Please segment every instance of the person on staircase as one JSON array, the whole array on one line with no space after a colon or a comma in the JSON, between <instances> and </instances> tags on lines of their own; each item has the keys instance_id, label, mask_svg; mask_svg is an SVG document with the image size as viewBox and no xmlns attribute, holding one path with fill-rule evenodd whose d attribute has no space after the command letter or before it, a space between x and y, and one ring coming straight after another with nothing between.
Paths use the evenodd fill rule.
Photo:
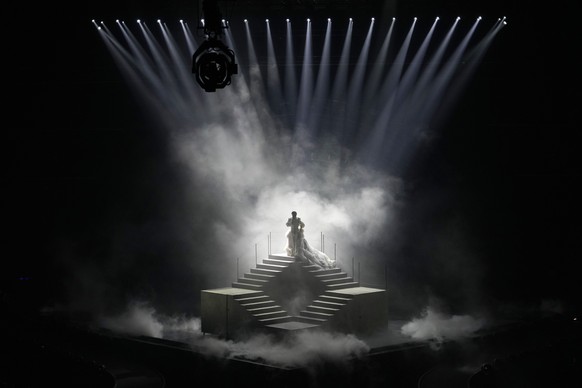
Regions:
<instances>
[{"instance_id":1,"label":"person on staircase","mask_svg":"<svg viewBox=\"0 0 582 388\"><path fill-rule=\"evenodd\" d=\"M288 219L286 224L289 228L287 235L287 244L286 251L288 256L295 257L297 261L300 261L316 265L323 269L335 268L336 266L335 260L333 260L324 253L312 247L311 246L304 237L304 231L305 225L297 215L297 211L292 211L292 217Z\"/></svg>"}]
</instances>

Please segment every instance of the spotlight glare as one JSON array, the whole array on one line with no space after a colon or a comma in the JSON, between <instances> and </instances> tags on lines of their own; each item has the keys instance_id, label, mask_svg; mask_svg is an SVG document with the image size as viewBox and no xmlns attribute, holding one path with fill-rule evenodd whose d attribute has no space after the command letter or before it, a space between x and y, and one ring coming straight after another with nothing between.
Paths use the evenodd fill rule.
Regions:
<instances>
[{"instance_id":1,"label":"spotlight glare","mask_svg":"<svg viewBox=\"0 0 582 388\"><path fill-rule=\"evenodd\" d=\"M119 23L119 19L116 19L116 23Z\"/></svg>"},{"instance_id":2,"label":"spotlight glare","mask_svg":"<svg viewBox=\"0 0 582 388\"><path fill-rule=\"evenodd\" d=\"M161 20L159 19L156 20L158 21L156 22L161 23Z\"/></svg>"},{"instance_id":3,"label":"spotlight glare","mask_svg":"<svg viewBox=\"0 0 582 388\"><path fill-rule=\"evenodd\" d=\"M183 24L183 20L181 19L178 21L182 24Z\"/></svg>"},{"instance_id":4,"label":"spotlight glare","mask_svg":"<svg viewBox=\"0 0 582 388\"><path fill-rule=\"evenodd\" d=\"M440 17L438 15L435 20L440 20Z\"/></svg>"},{"instance_id":5,"label":"spotlight glare","mask_svg":"<svg viewBox=\"0 0 582 388\"><path fill-rule=\"evenodd\" d=\"M248 20L246 19L244 19L244 23L248 23Z\"/></svg>"},{"instance_id":6,"label":"spotlight glare","mask_svg":"<svg viewBox=\"0 0 582 388\"><path fill-rule=\"evenodd\" d=\"M268 23L269 23L269 19L265 19L265 22Z\"/></svg>"},{"instance_id":7,"label":"spotlight glare","mask_svg":"<svg viewBox=\"0 0 582 388\"><path fill-rule=\"evenodd\" d=\"M375 18L373 17L372 16L371 21L375 21Z\"/></svg>"},{"instance_id":8,"label":"spotlight glare","mask_svg":"<svg viewBox=\"0 0 582 388\"><path fill-rule=\"evenodd\" d=\"M139 19L137 19L137 23L141 23L141 20Z\"/></svg>"},{"instance_id":9,"label":"spotlight glare","mask_svg":"<svg viewBox=\"0 0 582 388\"><path fill-rule=\"evenodd\" d=\"M310 19L308 17L307 20L308 24L310 21Z\"/></svg>"},{"instance_id":10,"label":"spotlight glare","mask_svg":"<svg viewBox=\"0 0 582 388\"><path fill-rule=\"evenodd\" d=\"M290 21L290 19L287 18L286 21L288 24Z\"/></svg>"},{"instance_id":11,"label":"spotlight glare","mask_svg":"<svg viewBox=\"0 0 582 388\"><path fill-rule=\"evenodd\" d=\"M331 22L331 18L328 18L327 21L330 22Z\"/></svg>"},{"instance_id":12,"label":"spotlight glare","mask_svg":"<svg viewBox=\"0 0 582 388\"><path fill-rule=\"evenodd\" d=\"M460 16L457 16L456 21L457 19L457 21L461 19Z\"/></svg>"}]
</instances>

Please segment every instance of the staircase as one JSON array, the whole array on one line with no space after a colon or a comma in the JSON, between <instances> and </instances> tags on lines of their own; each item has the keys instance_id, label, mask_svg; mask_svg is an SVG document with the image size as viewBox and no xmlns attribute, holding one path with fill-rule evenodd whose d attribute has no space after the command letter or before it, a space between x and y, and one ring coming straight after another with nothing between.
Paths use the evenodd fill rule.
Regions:
<instances>
[{"instance_id":1,"label":"staircase","mask_svg":"<svg viewBox=\"0 0 582 388\"><path fill-rule=\"evenodd\" d=\"M346 296L337 296L330 292L326 291L325 293L320 295L295 318L302 322L315 324L321 326L326 324L331 319L351 301L352 297Z\"/></svg>"},{"instance_id":2,"label":"staircase","mask_svg":"<svg viewBox=\"0 0 582 388\"><path fill-rule=\"evenodd\" d=\"M292 316L279 305L265 292L265 288L292 265L295 261L294 257L279 255L270 255L255 267L232 283L232 287L255 291L250 295L242 295L234 298L256 321L261 326L273 328L282 328L281 324L289 325L295 323L302 323L306 327L318 327L326 324L338 312L348 304L352 298L348 295L334 294L335 291L359 286L359 283L339 268L323 269L313 264L299 264L324 287L325 291L319 295L303 310L297 316Z\"/></svg>"},{"instance_id":3,"label":"staircase","mask_svg":"<svg viewBox=\"0 0 582 388\"><path fill-rule=\"evenodd\" d=\"M232 287L254 290L262 290L262 288L284 270L289 267L289 265L295 262L295 258L293 257L274 255L269 255L269 258L263 259L263 263L257 264L256 268L251 269L249 273L245 273L242 278L238 278L235 282L232 283Z\"/></svg>"}]
</instances>

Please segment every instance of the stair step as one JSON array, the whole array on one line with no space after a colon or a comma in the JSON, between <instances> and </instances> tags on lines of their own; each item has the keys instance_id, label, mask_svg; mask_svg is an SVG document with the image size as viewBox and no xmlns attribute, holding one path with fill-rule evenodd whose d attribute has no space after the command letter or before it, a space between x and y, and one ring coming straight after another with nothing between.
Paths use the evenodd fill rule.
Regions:
<instances>
[{"instance_id":1,"label":"stair step","mask_svg":"<svg viewBox=\"0 0 582 388\"><path fill-rule=\"evenodd\" d=\"M253 284L238 282L233 282L232 285L233 288L238 288L250 290L260 290L262 289L262 285Z\"/></svg>"},{"instance_id":2,"label":"stair step","mask_svg":"<svg viewBox=\"0 0 582 388\"><path fill-rule=\"evenodd\" d=\"M268 299L266 300L251 302L239 303L244 307L247 309L258 307L271 306L272 306L276 305L275 301L271 300L272 299Z\"/></svg>"},{"instance_id":3,"label":"stair step","mask_svg":"<svg viewBox=\"0 0 582 388\"><path fill-rule=\"evenodd\" d=\"M253 316L261 320L270 318L283 317L288 315L286 311L280 309L276 311L273 311L253 313L252 314Z\"/></svg>"},{"instance_id":4,"label":"stair step","mask_svg":"<svg viewBox=\"0 0 582 388\"><path fill-rule=\"evenodd\" d=\"M284 315L286 316L275 317L271 317L258 319L259 321L260 322L266 325L269 324L279 323L288 322L290 321L294 318L288 315Z\"/></svg>"},{"instance_id":5,"label":"stair step","mask_svg":"<svg viewBox=\"0 0 582 388\"><path fill-rule=\"evenodd\" d=\"M347 304L351 299L352 298L340 296L327 294L324 294L317 297L319 300L324 301L336 303Z\"/></svg>"},{"instance_id":6,"label":"stair step","mask_svg":"<svg viewBox=\"0 0 582 388\"><path fill-rule=\"evenodd\" d=\"M310 317L308 316L301 315L294 317L294 320L301 322L314 324L319 325L320 325L327 322L327 319L323 318Z\"/></svg>"},{"instance_id":7,"label":"stair step","mask_svg":"<svg viewBox=\"0 0 582 388\"><path fill-rule=\"evenodd\" d=\"M317 275L319 274L336 273L342 272L343 271L339 268L333 268L323 269L319 267L315 266L316 267L315 270L311 271L309 271Z\"/></svg>"},{"instance_id":8,"label":"stair step","mask_svg":"<svg viewBox=\"0 0 582 388\"><path fill-rule=\"evenodd\" d=\"M349 277L343 277L339 278L325 279L322 280L323 284L328 285L344 284L351 283L356 283L354 282L353 282L353 278Z\"/></svg>"},{"instance_id":9,"label":"stair step","mask_svg":"<svg viewBox=\"0 0 582 388\"><path fill-rule=\"evenodd\" d=\"M234 299L238 301L240 303L257 302L258 301L268 300L271 298L267 295L263 293L265 292L259 292L250 296L235 296Z\"/></svg>"},{"instance_id":10,"label":"stair step","mask_svg":"<svg viewBox=\"0 0 582 388\"><path fill-rule=\"evenodd\" d=\"M332 314L332 315L339 311L342 306L336 307L331 307L315 305L314 306L313 304L306 307L306 311L310 311L323 313Z\"/></svg>"},{"instance_id":11,"label":"stair step","mask_svg":"<svg viewBox=\"0 0 582 388\"><path fill-rule=\"evenodd\" d=\"M284 269L288 267L288 265L274 264L264 263L260 263L255 266L259 269L268 269L281 272Z\"/></svg>"},{"instance_id":12,"label":"stair step","mask_svg":"<svg viewBox=\"0 0 582 388\"><path fill-rule=\"evenodd\" d=\"M236 281L239 283L251 284L260 285L264 285L268 283L268 281L263 279L257 279L242 277L244 278L240 278Z\"/></svg>"},{"instance_id":13,"label":"stair step","mask_svg":"<svg viewBox=\"0 0 582 388\"><path fill-rule=\"evenodd\" d=\"M250 272L252 273L245 273L244 276L245 278L252 279L256 279L260 280L269 281L273 279L275 275L258 273L254 273Z\"/></svg>"},{"instance_id":14,"label":"stair step","mask_svg":"<svg viewBox=\"0 0 582 388\"><path fill-rule=\"evenodd\" d=\"M312 302L312 305L330 308L337 308L339 309L347 304L348 303L340 302L339 300L335 301L332 301L320 300L317 299ZM346 299L346 301L344 302L346 302L350 299Z\"/></svg>"},{"instance_id":15,"label":"stair step","mask_svg":"<svg viewBox=\"0 0 582 388\"><path fill-rule=\"evenodd\" d=\"M278 265L279 265L285 268L286 267L293 263L292 261L282 260L278 259L274 259L268 258L270 259L263 259L263 263L267 264Z\"/></svg>"},{"instance_id":16,"label":"stair step","mask_svg":"<svg viewBox=\"0 0 582 388\"><path fill-rule=\"evenodd\" d=\"M347 283L331 284L326 285L327 288L330 289L341 289L346 288L359 287L359 283L357 282L345 282Z\"/></svg>"},{"instance_id":17,"label":"stair step","mask_svg":"<svg viewBox=\"0 0 582 388\"><path fill-rule=\"evenodd\" d=\"M323 280L335 279L344 278L348 278L348 277L347 273L343 272L331 272L333 273L314 274L316 278Z\"/></svg>"},{"instance_id":18,"label":"stair step","mask_svg":"<svg viewBox=\"0 0 582 388\"><path fill-rule=\"evenodd\" d=\"M254 307L248 308L250 307L245 306L248 312L251 312L252 314L256 316L256 315L261 313L276 312L281 311L281 306L274 304L270 304L272 305L258 307Z\"/></svg>"},{"instance_id":19,"label":"stair step","mask_svg":"<svg viewBox=\"0 0 582 388\"><path fill-rule=\"evenodd\" d=\"M264 268L253 268L249 271L252 273L259 274L273 275L273 276L278 274L281 273L281 269L280 268L276 269Z\"/></svg>"},{"instance_id":20,"label":"stair step","mask_svg":"<svg viewBox=\"0 0 582 388\"><path fill-rule=\"evenodd\" d=\"M268 254L268 259L274 259L279 260L286 261L290 263L295 262L295 257L283 255L271 254L269 256Z\"/></svg>"},{"instance_id":21,"label":"stair step","mask_svg":"<svg viewBox=\"0 0 582 388\"><path fill-rule=\"evenodd\" d=\"M322 319L326 320L332 317L333 317L334 314L307 310L303 310L300 314L301 316L306 317Z\"/></svg>"}]
</instances>

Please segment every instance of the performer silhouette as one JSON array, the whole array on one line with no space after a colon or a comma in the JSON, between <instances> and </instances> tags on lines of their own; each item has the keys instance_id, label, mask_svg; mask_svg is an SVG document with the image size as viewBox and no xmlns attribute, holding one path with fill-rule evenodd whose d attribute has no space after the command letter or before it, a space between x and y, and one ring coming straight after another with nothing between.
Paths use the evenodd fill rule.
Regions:
<instances>
[{"instance_id":1,"label":"performer silhouette","mask_svg":"<svg viewBox=\"0 0 582 388\"><path fill-rule=\"evenodd\" d=\"M287 235L287 245L286 249L287 255L292 256L301 261L308 262L316 265L322 268L335 268L335 261L330 258L324 253L310 246L310 245L304 237L304 231L305 225L297 215L297 211L292 211L292 217L288 219L286 224L289 228Z\"/></svg>"},{"instance_id":2,"label":"performer silhouette","mask_svg":"<svg viewBox=\"0 0 582 388\"><path fill-rule=\"evenodd\" d=\"M297 211L292 211L292 217L287 220L286 226L291 227L287 235L288 240L287 253L290 256L296 256L298 255L303 238L303 229L305 225L297 215Z\"/></svg>"}]
</instances>

